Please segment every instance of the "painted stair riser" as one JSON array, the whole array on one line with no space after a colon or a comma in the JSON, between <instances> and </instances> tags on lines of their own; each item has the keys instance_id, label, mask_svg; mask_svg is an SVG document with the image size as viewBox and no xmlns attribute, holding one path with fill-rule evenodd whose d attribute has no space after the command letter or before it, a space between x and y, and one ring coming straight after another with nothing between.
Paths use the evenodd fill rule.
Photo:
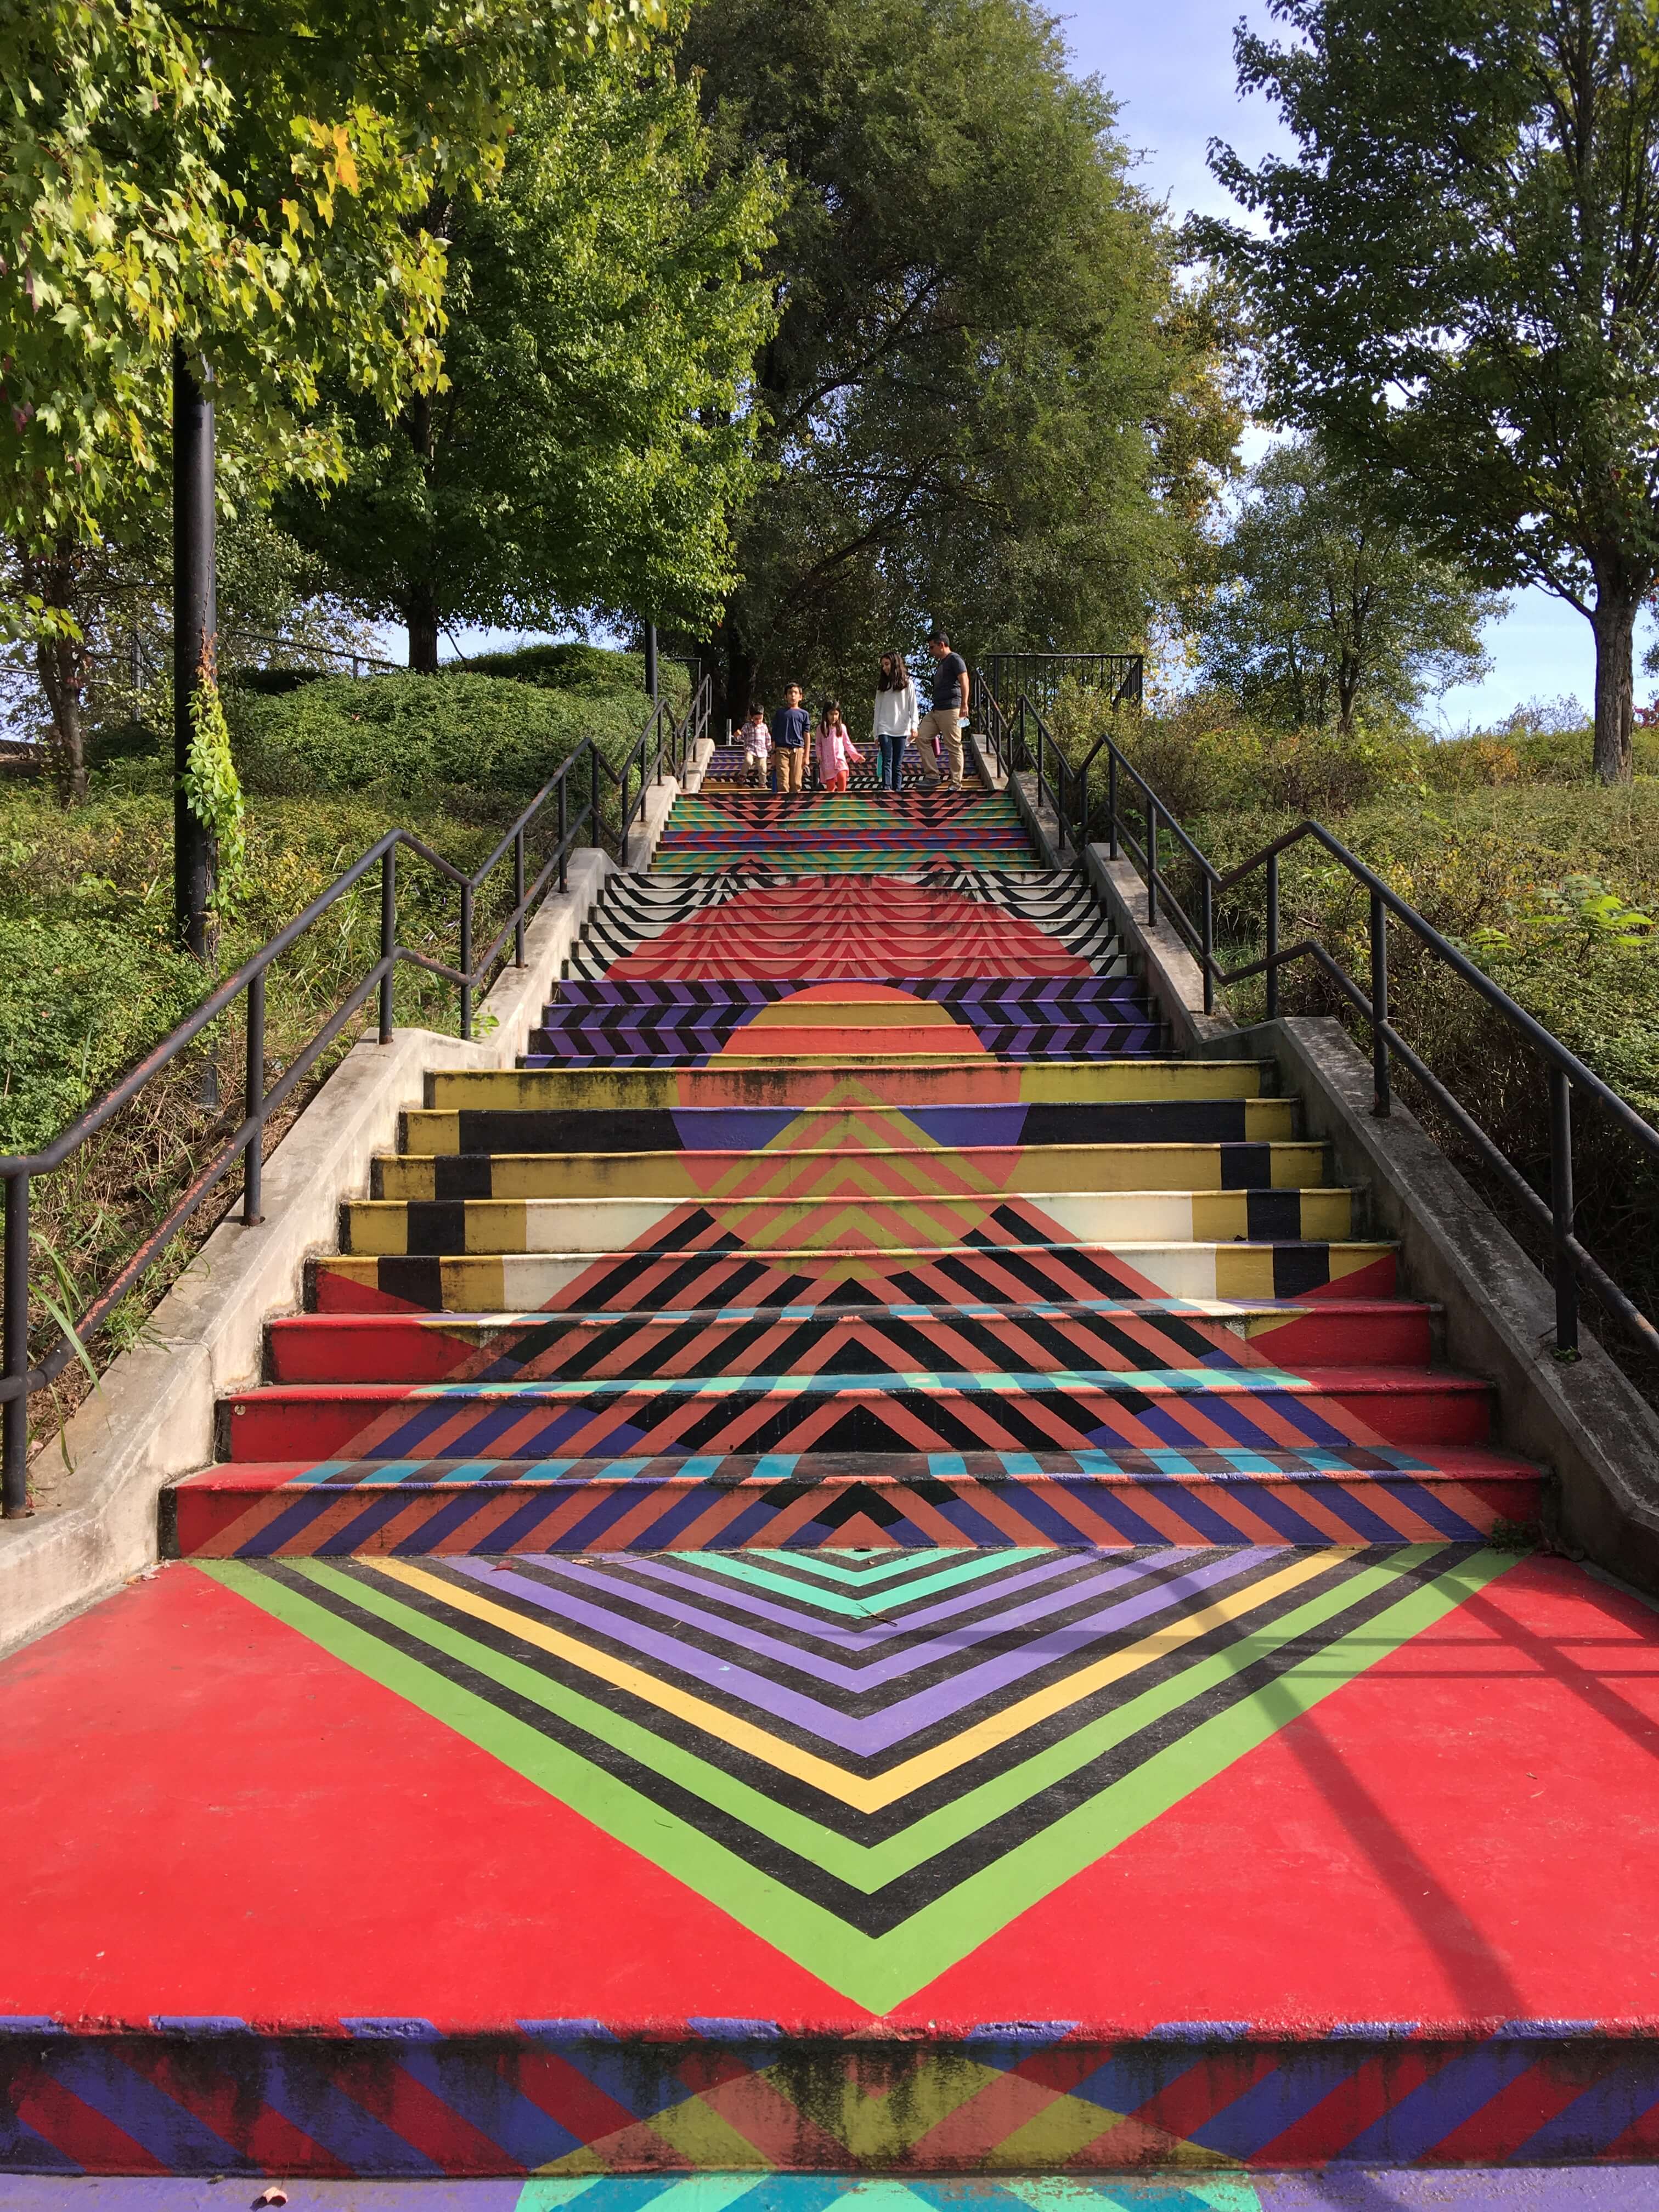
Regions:
<instances>
[{"instance_id":1,"label":"painted stair riser","mask_svg":"<svg viewBox=\"0 0 1659 2212\"><path fill-rule=\"evenodd\" d=\"M832 1107L631 1108L447 1115L414 1110L402 1116L399 1155L416 1158L507 1154L751 1151L772 1145L786 1133L804 1148L914 1142L959 1147L1188 1144L1256 1144L1288 1141L1296 1137L1296 1102L1276 1098L1176 1101L1091 1106L994 1105L912 1109L908 1114L878 1104L847 1103Z\"/></svg>"},{"instance_id":2,"label":"painted stair riser","mask_svg":"<svg viewBox=\"0 0 1659 2212\"><path fill-rule=\"evenodd\" d=\"M548 1010L548 1019L577 1007L607 1015L616 1010L651 1008L726 1010L732 1006L759 1008L790 1001L795 1009L832 998L836 1003L895 1006L896 995L950 1008L994 1006L1040 1006L1046 1011L1116 1001L1124 994L1122 981L1094 975L1078 976L1007 975L975 980L891 975L869 978L850 985L839 979L805 975L797 981L726 981L681 979L656 981L635 979L561 981Z\"/></svg>"},{"instance_id":3,"label":"painted stair riser","mask_svg":"<svg viewBox=\"0 0 1659 2212\"><path fill-rule=\"evenodd\" d=\"M518 1065L527 1069L556 1066L634 1065L674 1067L703 1066L716 1052L724 1057L790 1055L844 1066L861 1059L891 1056L903 1064L940 1057L951 1049L948 1040L961 1034L932 1028L910 1030L787 1029L781 1027L737 1031L722 1043L698 1047L689 1041L684 1051L667 1050L643 1037L635 1044L623 1037L580 1041L548 1040L554 1050L520 1054ZM1152 1019L1076 1030L1065 1045L1057 1045L1040 1030L975 1032L982 1047L1012 1065L1030 1058L1084 1062L1103 1055L1127 1058L1161 1055L1169 1049L1170 1034L1164 1024Z\"/></svg>"},{"instance_id":4,"label":"painted stair riser","mask_svg":"<svg viewBox=\"0 0 1659 2212\"><path fill-rule=\"evenodd\" d=\"M542 1111L574 1107L608 1111L621 1107L753 1107L801 1109L812 1105L870 1103L939 1107L1002 1103L1085 1105L1256 1097L1261 1089L1259 1063L1227 1061L1186 1063L1153 1057L1127 1064L1000 1064L984 1058L946 1054L935 1060L896 1065L883 1055L828 1068L763 1058L691 1070L428 1071L425 1079L427 1111ZM458 1151L470 1146L447 1142L421 1149Z\"/></svg>"},{"instance_id":5,"label":"painted stair riser","mask_svg":"<svg viewBox=\"0 0 1659 2212\"><path fill-rule=\"evenodd\" d=\"M957 1243L972 1234L989 1241L1063 1247L1077 1243L1116 1249L1146 1244L1257 1241L1346 1242L1353 1233L1352 1193L1344 1189L1300 1188L1210 1192L1141 1191L1044 1194L1044 1204L975 1195L902 1198L853 1192L827 1199L707 1199L689 1212L668 1200L629 1198L491 1200L420 1202L352 1200L343 1206L343 1249L363 1255L525 1255L618 1250L639 1245L673 1224L684 1249L740 1242L745 1249L879 1252L932 1242Z\"/></svg>"},{"instance_id":6,"label":"painted stair riser","mask_svg":"<svg viewBox=\"0 0 1659 2212\"><path fill-rule=\"evenodd\" d=\"M512 1312L565 1305L630 1311L641 1304L939 1303L962 1295L977 1302L1149 1296L1208 1300L1391 1296L1395 1288L1395 1249L1388 1244L1236 1241L1219 1245L940 1244L858 1252L782 1250L739 1245L554 1255L334 1255L314 1263L314 1304L321 1311L379 1310L387 1303L431 1312Z\"/></svg>"},{"instance_id":7,"label":"painted stair riser","mask_svg":"<svg viewBox=\"0 0 1659 2212\"><path fill-rule=\"evenodd\" d=\"M763 848L747 865L757 877L790 872L815 875L838 872L853 878L884 873L907 875L918 866L918 855L890 856L878 852L849 850L842 852L828 846L816 846L794 853L781 848ZM1013 869L1026 866L1024 854L1002 854L994 848L975 844L937 848L931 856L937 864L961 869L989 870L1003 860ZM704 872L710 860L707 853L671 851L659 854L657 864L665 874Z\"/></svg>"},{"instance_id":8,"label":"painted stair riser","mask_svg":"<svg viewBox=\"0 0 1659 2212\"><path fill-rule=\"evenodd\" d=\"M775 1462L721 1461L717 1480L675 1470L671 1462L274 1463L224 1466L174 1486L163 1496L164 1557L506 1556L510 1554L806 1550L967 1550L1280 1543L1480 1541L1535 1528L1542 1509L1542 1477L1495 1454L1450 1449L1417 1460L1380 1451L1323 1456L1375 1462L1359 1473L1291 1471L1186 1476L990 1472L990 1455L890 1455L874 1469L808 1454Z\"/></svg>"},{"instance_id":9,"label":"painted stair riser","mask_svg":"<svg viewBox=\"0 0 1659 2212\"><path fill-rule=\"evenodd\" d=\"M597 1153L459 1154L427 1159L381 1155L372 1163L371 1192L377 1200L407 1201L653 1197L708 1200L750 1198L782 1201L1006 1192L1024 1194L1299 1189L1323 1186L1327 1163L1323 1144L1304 1143L1030 1147L956 1149L879 1143L862 1131L862 1139L768 1151L606 1152Z\"/></svg>"},{"instance_id":10,"label":"painted stair riser","mask_svg":"<svg viewBox=\"0 0 1659 2212\"><path fill-rule=\"evenodd\" d=\"M846 2035L793 2040L733 2020L638 2039L623 2023L552 2022L481 2035L440 2034L407 2020L357 2021L335 2035L257 2033L228 2020L170 2032L47 2039L21 2030L0 2040L0 2165L11 2171L299 2179L461 2178L544 2172L650 2177L653 2191L703 2170L726 2177L719 2203L744 2202L730 2171L1011 2175L1186 2170L1190 2206L1243 2210L1255 2197L1240 2169L1364 2163L1445 2170L1469 2142L1483 2164L1530 2163L1529 2146L1543 2143L1552 2161L1659 2159L1659 2057L1649 2039L1544 2025L1534 2033L1424 2039L1407 2022L1332 2041L1253 2036L1224 2024L1192 2023L1146 2041L1100 2040L1066 2023L1034 2023L967 2040ZM1289 2192L1282 2210L1430 2203L1430 2195L1349 2197L1339 2179L1326 2197ZM1525 2203L1557 2212L1553 2178L1534 2174ZM1607 2212L1637 2204L1608 2172ZM601 2185L592 2201L611 2212L623 2199ZM520 2204L559 2204L532 2182ZM1559 2212L1582 2212L1592 2199L1575 2194ZM993 2204L1006 2197L988 2179L979 2185ZM1442 2201L1462 2204L1449 2175Z\"/></svg>"},{"instance_id":11,"label":"painted stair riser","mask_svg":"<svg viewBox=\"0 0 1659 2212\"><path fill-rule=\"evenodd\" d=\"M857 1451L1219 1447L1230 1444L1267 1449L1379 1440L1402 1447L1486 1443L1490 1433L1490 1389L1474 1378L1385 1370L1325 1370L1298 1379L1272 1370L1200 1370L947 1377L795 1377L766 1385L732 1376L717 1382L509 1384L274 1386L230 1399L221 1409L225 1456L240 1462L299 1457L538 1457L817 1449Z\"/></svg>"},{"instance_id":12,"label":"painted stair riser","mask_svg":"<svg viewBox=\"0 0 1659 2212\"><path fill-rule=\"evenodd\" d=\"M1195 1358L1260 1359L1300 1372L1310 1365L1427 1366L1431 1355L1431 1311L1420 1304L1354 1300L1213 1320L1158 1306L966 1313L910 1309L864 1315L843 1312L554 1316L301 1316L273 1322L268 1334L268 1378L275 1382L440 1382L479 1372L499 1377L797 1374L830 1371L855 1361L861 1370L1028 1368L1168 1365L1171 1344Z\"/></svg>"}]
</instances>

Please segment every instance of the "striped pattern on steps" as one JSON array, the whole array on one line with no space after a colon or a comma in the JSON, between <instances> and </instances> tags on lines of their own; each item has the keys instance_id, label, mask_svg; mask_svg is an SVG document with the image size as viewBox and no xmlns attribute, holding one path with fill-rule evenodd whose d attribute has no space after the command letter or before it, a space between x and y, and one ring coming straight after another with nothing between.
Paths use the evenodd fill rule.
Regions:
<instances>
[{"instance_id":1,"label":"striped pattern on steps","mask_svg":"<svg viewBox=\"0 0 1659 2212\"><path fill-rule=\"evenodd\" d=\"M176 1504L180 1540L246 1556L351 1546L356 1519L341 1486L373 1490L374 1547L462 1552L532 1546L769 1543L939 1542L1215 1540L1272 1532L1296 1541L1473 1540L1536 1512L1536 1472L1492 1446L1486 1386L1431 1371L1427 1313L1396 1297L1392 1247L1366 1239L1356 1206L1255 1064L1160 1060L1152 1012L1099 914L1074 879L982 870L915 878L915 836L885 830L911 880L734 873L614 878L516 1072L434 1075L363 1198L343 1208L343 1252L315 1267L316 1316L272 1332L272 1381L225 1406L226 1468L186 1486ZM706 839L742 828L765 870L775 837L860 822L863 802L745 799L739 808L678 802L669 826ZM964 804L933 794L908 807L916 819L961 819Z\"/></svg>"}]
</instances>

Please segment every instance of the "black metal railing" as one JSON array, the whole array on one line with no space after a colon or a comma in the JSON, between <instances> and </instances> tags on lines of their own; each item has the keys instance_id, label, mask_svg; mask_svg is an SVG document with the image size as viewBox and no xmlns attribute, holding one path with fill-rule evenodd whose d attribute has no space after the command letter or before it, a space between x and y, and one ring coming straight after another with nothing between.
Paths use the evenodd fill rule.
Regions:
<instances>
[{"instance_id":1,"label":"black metal railing","mask_svg":"<svg viewBox=\"0 0 1659 2212\"><path fill-rule=\"evenodd\" d=\"M1169 923L1193 952L1202 973L1204 1011L1214 1012L1217 991L1262 977L1268 1020L1279 1014L1279 975L1294 963L1310 962L1370 1029L1374 1115L1385 1119L1392 1111L1392 1066L1406 1070L1548 1240L1555 1307L1555 1351L1564 1359L1577 1357L1581 1285L1589 1285L1609 1310L1649 1352L1659 1352L1659 1331L1578 1239L1575 1229L1573 1103L1575 1095L1596 1103L1651 1160L1659 1161L1659 1132L1322 823L1307 818L1231 869L1217 870L1108 733L1067 781L1052 767L1058 746L1026 701L1026 720L1036 719L1039 789L1060 817L1064 837L1079 858L1091 830L1088 781L1103 750L1108 757L1099 823L1111 860L1128 855L1144 880L1147 924ZM1538 1054L1545 1064L1549 1122L1549 1195L1541 1194L1394 1026L1389 1016L1389 922L1406 932L1460 980ZM1285 853L1306 842L1323 850L1364 893L1369 905L1369 974L1363 984L1316 939L1281 943L1280 863ZM1216 951L1218 902L1259 876L1263 879L1265 929L1263 957L1231 967L1222 966ZM1032 753L1017 710L1000 716L1005 754ZM1182 856L1196 891L1182 896L1164 863L1169 847Z\"/></svg>"},{"instance_id":2,"label":"black metal railing","mask_svg":"<svg viewBox=\"0 0 1659 2212\"><path fill-rule=\"evenodd\" d=\"M970 719L983 750L990 753L990 765L1007 777L1018 774L1035 775L1037 805L1048 808L1057 821L1061 858L1068 847L1075 858L1087 842L1091 816L1091 783L1099 756L1109 747L1109 736L1103 736L1081 763L1073 763L1036 706L1023 693L1006 709L986 685L978 690ZM1116 787L1109 762L1107 775Z\"/></svg>"},{"instance_id":3,"label":"black metal railing","mask_svg":"<svg viewBox=\"0 0 1659 2212\"><path fill-rule=\"evenodd\" d=\"M694 748L708 733L713 686L705 679L678 722L667 701L658 702L619 767L613 767L592 738L583 741L530 802L479 867L468 875L409 830L391 830L217 988L117 1085L40 1152L0 1158L5 1204L0 1325L0 1496L7 1519L27 1512L28 1401L80 1358L133 1289L239 1162L243 1162L242 1223L259 1225L264 1127L370 998L378 992L379 1042L392 1042L395 970L408 963L458 988L459 1036L471 1037L475 995L501 965L525 965L526 923L555 882L566 890L569 855L578 846L606 844L605 798L617 793L616 828L608 842L620 860L653 784L684 772ZM58 1324L39 1358L32 1357L30 1212L33 1182L58 1170L239 1000L245 1000L246 1061L242 1118L136 1250L68 1329ZM265 1081L266 984L271 965L376 870L380 887L380 956L269 1087ZM398 852L410 853L454 888L459 902L458 956L453 967L398 941ZM483 952L473 943L477 894L511 855L514 905ZM555 842L530 880L530 848L534 833Z\"/></svg>"},{"instance_id":4,"label":"black metal railing","mask_svg":"<svg viewBox=\"0 0 1659 2212\"><path fill-rule=\"evenodd\" d=\"M979 672L988 693L1007 708L1022 695L1050 713L1065 684L1105 693L1113 705L1140 705L1144 690L1144 655L1136 653L1015 652L996 652L984 655Z\"/></svg>"}]
</instances>

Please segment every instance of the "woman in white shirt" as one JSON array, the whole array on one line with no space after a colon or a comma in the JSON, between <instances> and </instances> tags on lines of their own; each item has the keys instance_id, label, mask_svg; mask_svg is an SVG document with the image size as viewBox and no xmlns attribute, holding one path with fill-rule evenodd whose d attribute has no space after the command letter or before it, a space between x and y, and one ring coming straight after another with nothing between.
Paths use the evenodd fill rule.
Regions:
<instances>
[{"instance_id":1,"label":"woman in white shirt","mask_svg":"<svg viewBox=\"0 0 1659 2212\"><path fill-rule=\"evenodd\" d=\"M878 686L875 697L872 732L878 743L878 786L896 792L901 788L902 761L906 738L915 737L918 725L918 701L902 653L884 653L881 657Z\"/></svg>"}]
</instances>

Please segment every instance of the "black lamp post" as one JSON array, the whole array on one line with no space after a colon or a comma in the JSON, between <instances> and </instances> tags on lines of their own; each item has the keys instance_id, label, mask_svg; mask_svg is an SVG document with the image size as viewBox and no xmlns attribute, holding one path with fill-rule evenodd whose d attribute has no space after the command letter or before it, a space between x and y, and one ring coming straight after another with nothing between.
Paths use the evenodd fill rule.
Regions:
<instances>
[{"instance_id":1,"label":"black lamp post","mask_svg":"<svg viewBox=\"0 0 1659 2212\"><path fill-rule=\"evenodd\" d=\"M213 834L191 811L183 790L192 734L192 710L204 655L212 653L216 630L214 410L205 367L192 368L180 347L175 347L173 373L173 559L175 933L180 945L201 960L208 957L210 912L216 870Z\"/></svg>"},{"instance_id":2,"label":"black lamp post","mask_svg":"<svg viewBox=\"0 0 1659 2212\"><path fill-rule=\"evenodd\" d=\"M645 687L653 702L656 702L659 694L658 653L658 634L655 622L647 622L645 626Z\"/></svg>"}]
</instances>

